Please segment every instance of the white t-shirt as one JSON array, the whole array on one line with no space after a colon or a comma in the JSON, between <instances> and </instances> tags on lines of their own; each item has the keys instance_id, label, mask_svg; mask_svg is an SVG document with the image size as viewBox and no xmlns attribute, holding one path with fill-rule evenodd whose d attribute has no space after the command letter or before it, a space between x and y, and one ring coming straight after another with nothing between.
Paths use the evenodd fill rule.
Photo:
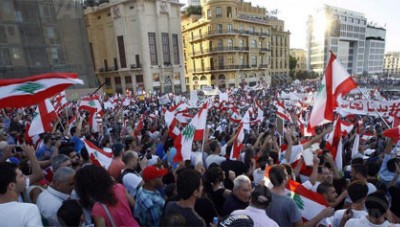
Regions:
<instances>
[{"instance_id":1,"label":"white t-shirt","mask_svg":"<svg viewBox=\"0 0 400 227\"><path fill-rule=\"evenodd\" d=\"M302 184L305 188L312 191L317 192L317 189L318 187L321 183L322 182L316 181L314 185L312 185L312 183L308 180L303 183Z\"/></svg>"},{"instance_id":2,"label":"white t-shirt","mask_svg":"<svg viewBox=\"0 0 400 227\"><path fill-rule=\"evenodd\" d=\"M123 184L130 195L135 198L137 192L138 186L143 180L141 177L133 173L128 173L123 176L122 181Z\"/></svg>"},{"instance_id":3,"label":"white t-shirt","mask_svg":"<svg viewBox=\"0 0 400 227\"><path fill-rule=\"evenodd\" d=\"M258 186L260 181L263 179L264 179L265 170L261 170L261 168L259 168L253 171L253 177L255 186Z\"/></svg>"},{"instance_id":4,"label":"white t-shirt","mask_svg":"<svg viewBox=\"0 0 400 227\"><path fill-rule=\"evenodd\" d=\"M283 153L282 151L283 159L279 161L281 162L279 163L283 164L287 163L291 164L301 158L300 157L303 151L303 145L294 145L293 147L292 145L292 150L290 158L290 160L286 160L284 157L285 152L287 152L286 149Z\"/></svg>"},{"instance_id":5,"label":"white t-shirt","mask_svg":"<svg viewBox=\"0 0 400 227\"><path fill-rule=\"evenodd\" d=\"M341 221L346 210L347 209L341 209L336 211L333 216L332 227L339 227ZM352 209L353 214L352 218L360 218L367 215L367 212L364 210L354 210Z\"/></svg>"},{"instance_id":6,"label":"white t-shirt","mask_svg":"<svg viewBox=\"0 0 400 227\"><path fill-rule=\"evenodd\" d=\"M21 203L16 201L12 202L4 203L0 204L0 222L2 227L8 227L27 226L31 227L32 226L43 226L41 219L40 213L38 208L35 204L27 203Z\"/></svg>"},{"instance_id":7,"label":"white t-shirt","mask_svg":"<svg viewBox=\"0 0 400 227\"><path fill-rule=\"evenodd\" d=\"M390 222L386 221L382 224L380 225L376 225L370 222L369 221L366 217L367 216L363 216L360 218L352 218L346 222L345 227L356 227L360 226L367 227L388 227L392 224Z\"/></svg>"},{"instance_id":8,"label":"white t-shirt","mask_svg":"<svg viewBox=\"0 0 400 227\"><path fill-rule=\"evenodd\" d=\"M207 169L212 163L215 163L219 165L224 161L226 160L225 158L218 155L212 154L208 156L206 160Z\"/></svg>"}]
</instances>

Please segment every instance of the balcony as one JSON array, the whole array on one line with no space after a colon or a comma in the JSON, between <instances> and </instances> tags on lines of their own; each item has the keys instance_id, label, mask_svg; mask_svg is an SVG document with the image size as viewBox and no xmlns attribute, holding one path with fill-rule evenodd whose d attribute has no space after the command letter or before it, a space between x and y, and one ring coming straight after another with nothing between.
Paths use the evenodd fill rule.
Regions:
<instances>
[{"instance_id":1,"label":"balcony","mask_svg":"<svg viewBox=\"0 0 400 227\"><path fill-rule=\"evenodd\" d=\"M142 68L142 64L131 64L130 67L131 70L140 70Z\"/></svg>"},{"instance_id":2,"label":"balcony","mask_svg":"<svg viewBox=\"0 0 400 227\"><path fill-rule=\"evenodd\" d=\"M267 24L269 20L268 19L267 17L259 17L251 15L241 14L243 15L240 15L235 19L248 22L253 22L263 24Z\"/></svg>"},{"instance_id":3,"label":"balcony","mask_svg":"<svg viewBox=\"0 0 400 227\"><path fill-rule=\"evenodd\" d=\"M245 51L249 51L249 47L240 47L234 46L236 47L230 46L223 46L221 47L216 47L209 49L205 49L198 51L196 51L190 54L191 57L195 57L204 55L209 54L217 53L230 52L235 52L239 51L243 52Z\"/></svg>"},{"instance_id":4,"label":"balcony","mask_svg":"<svg viewBox=\"0 0 400 227\"><path fill-rule=\"evenodd\" d=\"M260 52L268 52L272 50L269 48L260 48Z\"/></svg>"},{"instance_id":5,"label":"balcony","mask_svg":"<svg viewBox=\"0 0 400 227\"><path fill-rule=\"evenodd\" d=\"M201 73L210 72L221 71L225 71L240 70L251 69L251 66L249 65L224 65L222 66L215 66L211 67L197 68L189 70L187 71L190 73ZM256 67L255 65L254 67Z\"/></svg>"},{"instance_id":6,"label":"balcony","mask_svg":"<svg viewBox=\"0 0 400 227\"><path fill-rule=\"evenodd\" d=\"M268 64L261 64L260 63L259 68L268 68Z\"/></svg>"}]
</instances>

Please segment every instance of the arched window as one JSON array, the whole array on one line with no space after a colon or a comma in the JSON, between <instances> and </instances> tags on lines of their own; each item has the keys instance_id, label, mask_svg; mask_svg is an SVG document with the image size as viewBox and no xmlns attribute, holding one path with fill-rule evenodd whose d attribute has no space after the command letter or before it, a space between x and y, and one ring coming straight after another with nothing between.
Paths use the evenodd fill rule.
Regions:
<instances>
[{"instance_id":1,"label":"arched window","mask_svg":"<svg viewBox=\"0 0 400 227\"><path fill-rule=\"evenodd\" d=\"M193 76L193 81L198 81L199 79L196 75L194 78Z\"/></svg>"},{"instance_id":2,"label":"arched window","mask_svg":"<svg viewBox=\"0 0 400 227\"><path fill-rule=\"evenodd\" d=\"M212 81L215 80L215 75L211 75L211 79Z\"/></svg>"},{"instance_id":3,"label":"arched window","mask_svg":"<svg viewBox=\"0 0 400 227\"><path fill-rule=\"evenodd\" d=\"M232 49L233 45L233 40L232 39L228 39L228 41L227 45L229 49Z\"/></svg>"},{"instance_id":4,"label":"arched window","mask_svg":"<svg viewBox=\"0 0 400 227\"><path fill-rule=\"evenodd\" d=\"M201 79L202 81L206 81L207 79L207 77L206 76L202 76Z\"/></svg>"},{"instance_id":5,"label":"arched window","mask_svg":"<svg viewBox=\"0 0 400 227\"><path fill-rule=\"evenodd\" d=\"M225 80L225 75L224 74L220 74L219 76L219 80Z\"/></svg>"}]
</instances>

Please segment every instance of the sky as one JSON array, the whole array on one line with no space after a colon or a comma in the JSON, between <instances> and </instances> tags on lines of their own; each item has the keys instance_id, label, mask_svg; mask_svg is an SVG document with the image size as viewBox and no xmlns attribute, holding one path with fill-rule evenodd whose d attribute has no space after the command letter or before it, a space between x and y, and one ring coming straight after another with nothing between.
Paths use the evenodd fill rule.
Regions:
<instances>
[{"instance_id":1,"label":"sky","mask_svg":"<svg viewBox=\"0 0 400 227\"><path fill-rule=\"evenodd\" d=\"M244 0L247 2L251 2L253 6L265 7L269 11L277 9L278 11L277 17L285 21L285 29L291 31L290 40L291 43L290 48L298 48L305 49L306 25L307 17L311 14L324 3L330 5L363 13L369 22L373 21L375 23L379 26L386 28L386 45L385 52L394 51L400 51L400 0ZM187 0L180 0L184 3L187 4Z\"/></svg>"}]
</instances>

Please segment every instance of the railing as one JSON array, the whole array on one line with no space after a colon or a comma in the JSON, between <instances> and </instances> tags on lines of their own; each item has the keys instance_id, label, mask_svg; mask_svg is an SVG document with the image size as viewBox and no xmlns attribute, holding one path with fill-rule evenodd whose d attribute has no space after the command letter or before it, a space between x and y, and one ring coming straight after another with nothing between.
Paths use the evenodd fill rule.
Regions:
<instances>
[{"instance_id":1,"label":"railing","mask_svg":"<svg viewBox=\"0 0 400 227\"><path fill-rule=\"evenodd\" d=\"M228 52L245 51L249 51L249 47L240 47L234 46L236 47L230 46L224 46L220 47L214 47L210 49L205 49L198 51L193 52L189 55L193 57L195 56L207 54L213 53Z\"/></svg>"},{"instance_id":2,"label":"railing","mask_svg":"<svg viewBox=\"0 0 400 227\"><path fill-rule=\"evenodd\" d=\"M227 29L229 30L218 30L205 32L205 34L194 35L192 36L189 35L188 40L189 41L191 42L205 38L206 38L219 35L233 35L237 34L242 35L252 35L256 36L265 37L270 36L270 34L265 32L256 32L245 30L231 29Z\"/></svg>"},{"instance_id":3,"label":"railing","mask_svg":"<svg viewBox=\"0 0 400 227\"><path fill-rule=\"evenodd\" d=\"M197 73L211 71L229 70L234 70L249 69L253 67L258 67L255 65L252 66L248 65L224 65L222 66L215 66L211 67L197 68L188 70L188 72L193 73Z\"/></svg>"}]
</instances>

